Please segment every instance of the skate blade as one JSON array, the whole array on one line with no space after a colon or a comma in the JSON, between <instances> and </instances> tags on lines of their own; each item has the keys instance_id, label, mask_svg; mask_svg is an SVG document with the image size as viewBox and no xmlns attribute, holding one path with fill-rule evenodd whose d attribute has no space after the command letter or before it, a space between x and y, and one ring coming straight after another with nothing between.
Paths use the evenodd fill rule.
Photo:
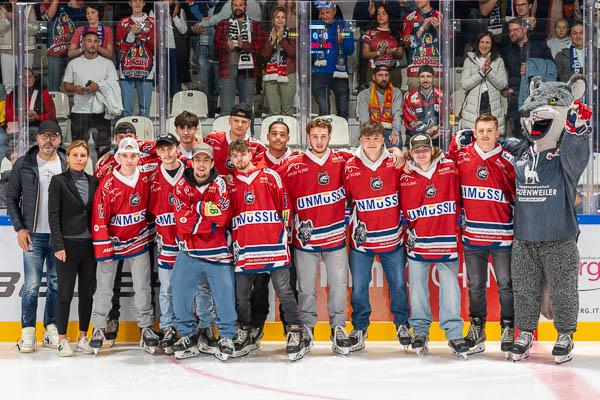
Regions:
<instances>
[{"instance_id":1,"label":"skate blade","mask_svg":"<svg viewBox=\"0 0 600 400\"><path fill-rule=\"evenodd\" d=\"M502 353L504 353L504 356L506 360L510 360L512 357L512 353L510 351L506 351Z\"/></svg>"},{"instance_id":2,"label":"skate blade","mask_svg":"<svg viewBox=\"0 0 600 400\"><path fill-rule=\"evenodd\" d=\"M115 340L106 340L106 342L109 348L111 348L115 346Z\"/></svg>"},{"instance_id":3,"label":"skate blade","mask_svg":"<svg viewBox=\"0 0 600 400\"><path fill-rule=\"evenodd\" d=\"M296 353L292 353L288 354L288 359L293 362L302 359L309 351L309 349L305 348L303 348L300 352Z\"/></svg>"},{"instance_id":4,"label":"skate blade","mask_svg":"<svg viewBox=\"0 0 600 400\"><path fill-rule=\"evenodd\" d=\"M485 344L482 343L482 344L477 345L472 348L471 347L467 353L469 355L479 354L484 352L485 350Z\"/></svg>"},{"instance_id":5,"label":"skate blade","mask_svg":"<svg viewBox=\"0 0 600 400\"><path fill-rule=\"evenodd\" d=\"M214 354L215 357L221 361L225 362L226 361L227 361L230 356L229 354L220 352L218 352Z\"/></svg>"},{"instance_id":6,"label":"skate blade","mask_svg":"<svg viewBox=\"0 0 600 400\"><path fill-rule=\"evenodd\" d=\"M529 357L529 351L526 351L526 352L522 354L518 354L512 353L512 358L513 362L516 362L521 361Z\"/></svg>"},{"instance_id":7,"label":"skate blade","mask_svg":"<svg viewBox=\"0 0 600 400\"><path fill-rule=\"evenodd\" d=\"M198 349L201 353L206 354L215 355L218 351L218 349L214 347L209 346L204 344L198 346Z\"/></svg>"},{"instance_id":8,"label":"skate blade","mask_svg":"<svg viewBox=\"0 0 600 400\"><path fill-rule=\"evenodd\" d=\"M350 348L344 348L336 346L333 346L332 349L333 352L337 354L344 355L348 355L350 352Z\"/></svg>"},{"instance_id":9,"label":"skate blade","mask_svg":"<svg viewBox=\"0 0 600 400\"><path fill-rule=\"evenodd\" d=\"M350 347L349 352L355 352L363 350L366 347L364 343L360 344L358 344Z\"/></svg>"},{"instance_id":10,"label":"skate blade","mask_svg":"<svg viewBox=\"0 0 600 400\"><path fill-rule=\"evenodd\" d=\"M187 350L174 352L175 358L178 359L182 359L191 358L196 356L200 354L199 350L192 348L188 349Z\"/></svg>"},{"instance_id":11,"label":"skate blade","mask_svg":"<svg viewBox=\"0 0 600 400\"><path fill-rule=\"evenodd\" d=\"M166 355L170 355L174 353L173 348L174 347L171 346L167 347L161 348Z\"/></svg>"},{"instance_id":12,"label":"skate blade","mask_svg":"<svg viewBox=\"0 0 600 400\"><path fill-rule=\"evenodd\" d=\"M145 351L150 354L155 354L156 352L156 346L149 346L143 345L145 346L142 346L144 350Z\"/></svg>"},{"instance_id":13,"label":"skate blade","mask_svg":"<svg viewBox=\"0 0 600 400\"><path fill-rule=\"evenodd\" d=\"M572 361L573 358L571 354L567 354L569 355L557 356L555 356L555 363L558 365L566 363Z\"/></svg>"},{"instance_id":14,"label":"skate blade","mask_svg":"<svg viewBox=\"0 0 600 400\"><path fill-rule=\"evenodd\" d=\"M98 354L100 349L98 348L93 348L92 350L94 355L97 356Z\"/></svg>"},{"instance_id":15,"label":"skate blade","mask_svg":"<svg viewBox=\"0 0 600 400\"><path fill-rule=\"evenodd\" d=\"M420 348L416 349L416 352L417 356L424 356L428 354L429 350L427 347L422 347L424 348Z\"/></svg>"},{"instance_id":16,"label":"skate blade","mask_svg":"<svg viewBox=\"0 0 600 400\"><path fill-rule=\"evenodd\" d=\"M455 352L457 351L452 351L452 356L455 358L463 360L468 360L468 356L467 352L461 353Z\"/></svg>"}]
</instances>

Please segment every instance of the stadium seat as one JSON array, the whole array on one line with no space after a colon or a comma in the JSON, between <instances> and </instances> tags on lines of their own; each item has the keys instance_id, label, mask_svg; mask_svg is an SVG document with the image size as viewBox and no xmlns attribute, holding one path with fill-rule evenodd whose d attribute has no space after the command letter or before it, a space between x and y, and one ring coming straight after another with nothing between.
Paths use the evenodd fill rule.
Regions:
<instances>
[{"instance_id":1,"label":"stadium seat","mask_svg":"<svg viewBox=\"0 0 600 400\"><path fill-rule=\"evenodd\" d=\"M275 121L283 121L288 125L289 129L289 139L288 146L299 146L299 140L297 128L297 119L291 116L279 115L275 115L263 119L261 126L260 140L264 143L268 143L267 137L269 125Z\"/></svg>"},{"instance_id":2,"label":"stadium seat","mask_svg":"<svg viewBox=\"0 0 600 400\"><path fill-rule=\"evenodd\" d=\"M158 93L154 91L152 91L151 105L150 108L149 117L152 119L158 119L159 117L159 102Z\"/></svg>"},{"instance_id":3,"label":"stadium seat","mask_svg":"<svg viewBox=\"0 0 600 400\"><path fill-rule=\"evenodd\" d=\"M70 132L70 112L69 97L65 93L61 92L49 92L54 104L55 108L55 115L63 134L63 141L66 143L70 143L71 139Z\"/></svg>"},{"instance_id":4,"label":"stadium seat","mask_svg":"<svg viewBox=\"0 0 600 400\"><path fill-rule=\"evenodd\" d=\"M177 136L175 124L175 118L177 117L170 117L172 118L168 118L166 122L166 131L173 134Z\"/></svg>"},{"instance_id":5,"label":"stadium seat","mask_svg":"<svg viewBox=\"0 0 600 400\"><path fill-rule=\"evenodd\" d=\"M230 128L229 127L229 120L230 116L222 116L215 118L212 125L212 130L215 131L225 131ZM251 125L248 129L247 133L250 133Z\"/></svg>"},{"instance_id":6,"label":"stadium seat","mask_svg":"<svg viewBox=\"0 0 600 400\"><path fill-rule=\"evenodd\" d=\"M320 116L319 118L325 119L329 121L332 125L332 135L330 143L330 146L335 147L350 147L350 137L349 128L347 120L341 117L334 115L329 115L327 116Z\"/></svg>"},{"instance_id":7,"label":"stadium seat","mask_svg":"<svg viewBox=\"0 0 600 400\"><path fill-rule=\"evenodd\" d=\"M183 111L188 111L194 113L201 119L206 119L208 116L208 108L207 97L203 92L194 90L185 90L187 91L182 91L175 94L172 101L171 116L176 116Z\"/></svg>"},{"instance_id":8,"label":"stadium seat","mask_svg":"<svg viewBox=\"0 0 600 400\"><path fill-rule=\"evenodd\" d=\"M124 117L118 120L115 126L122 122L129 122L134 125L136 129L137 137L142 140L155 140L154 133L153 124L151 120L147 117L135 116L130 116L128 117Z\"/></svg>"}]
</instances>

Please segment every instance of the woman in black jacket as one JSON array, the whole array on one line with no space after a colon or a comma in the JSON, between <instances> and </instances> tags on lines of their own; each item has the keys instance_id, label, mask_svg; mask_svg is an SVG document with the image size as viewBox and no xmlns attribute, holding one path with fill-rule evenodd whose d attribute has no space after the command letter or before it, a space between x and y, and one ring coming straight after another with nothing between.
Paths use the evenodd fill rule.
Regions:
<instances>
[{"instance_id":1,"label":"woman in black jacket","mask_svg":"<svg viewBox=\"0 0 600 400\"><path fill-rule=\"evenodd\" d=\"M58 282L58 297L56 305L56 314L57 326L60 339L58 350L58 356L72 356L73 352L66 336L70 305L73 295L76 278L78 278L79 314L79 324L80 334L75 350L87 353L92 353L87 337L92 308L92 298L95 288L96 264L93 249L91 230L91 213L94 194L98 184L98 179L83 172L89 156L88 144L80 139L71 143L67 150L68 170L52 178L49 187L49 222L51 230L51 242L55 253Z\"/></svg>"}]
</instances>

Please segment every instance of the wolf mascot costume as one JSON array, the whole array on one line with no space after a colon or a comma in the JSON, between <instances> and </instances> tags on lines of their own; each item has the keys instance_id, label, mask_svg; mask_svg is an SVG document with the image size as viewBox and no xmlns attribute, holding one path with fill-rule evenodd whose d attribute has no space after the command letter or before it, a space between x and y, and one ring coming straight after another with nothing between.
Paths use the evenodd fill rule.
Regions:
<instances>
[{"instance_id":1,"label":"wolf mascot costume","mask_svg":"<svg viewBox=\"0 0 600 400\"><path fill-rule=\"evenodd\" d=\"M552 352L557 363L570 362L573 345L573 333L577 328L578 306L578 281L579 255L577 247L578 223L574 209L577 185L590 157L589 137L592 130L589 122L592 113L591 109L580 101L586 91L586 78L581 75L574 75L567 83L557 82L544 82L538 77L534 77L530 84L530 94L520 109L524 131L529 141L525 146L516 140L507 140L504 147L517 156L515 164L516 196L514 216L514 238L512 256L512 275L515 305L515 326L521 331L513 346L512 357L516 362L528 356L533 340L533 331L537 328L540 312L543 286L547 285L555 327L558 332L558 339Z\"/></svg>"}]
</instances>

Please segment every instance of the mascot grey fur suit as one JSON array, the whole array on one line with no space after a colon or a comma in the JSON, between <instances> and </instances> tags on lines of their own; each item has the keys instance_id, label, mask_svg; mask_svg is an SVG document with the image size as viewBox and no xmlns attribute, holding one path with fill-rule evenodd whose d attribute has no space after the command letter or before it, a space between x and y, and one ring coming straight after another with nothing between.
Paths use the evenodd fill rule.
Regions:
<instances>
[{"instance_id":1,"label":"mascot grey fur suit","mask_svg":"<svg viewBox=\"0 0 600 400\"><path fill-rule=\"evenodd\" d=\"M556 362L561 363L571 360L572 336L577 327L578 307L578 279L579 255L576 242L579 230L574 208L577 184L588 163L590 152L589 144L591 109L580 101L585 92L587 83L583 75L574 75L567 83L557 82L542 82L541 78L535 76L530 84L530 93L520 110L525 133L530 143L521 147L513 140L507 140L505 147L515 155L516 196L514 216L514 240L512 254L512 275L515 305L515 326L521 331L513 346L512 357L516 362L528 356L533 340L533 332L537 327L540 313L543 285L547 285L554 324L559 334L553 353ZM510 149L512 141L515 145L514 152Z\"/></svg>"}]
</instances>

